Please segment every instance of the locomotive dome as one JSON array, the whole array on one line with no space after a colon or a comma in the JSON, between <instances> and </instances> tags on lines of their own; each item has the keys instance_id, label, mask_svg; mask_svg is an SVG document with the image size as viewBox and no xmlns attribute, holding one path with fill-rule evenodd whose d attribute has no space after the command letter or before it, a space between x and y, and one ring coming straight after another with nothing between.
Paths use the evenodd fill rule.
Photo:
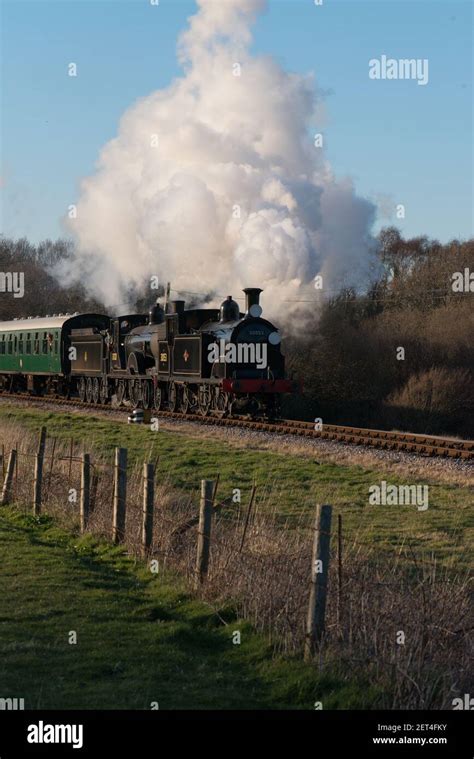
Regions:
<instances>
[{"instance_id":1,"label":"locomotive dome","mask_svg":"<svg viewBox=\"0 0 474 759\"><path fill-rule=\"evenodd\" d=\"M220 307L220 322L227 322L238 321L240 317L240 313L238 304L233 300L230 294L225 301L223 301Z\"/></svg>"}]
</instances>

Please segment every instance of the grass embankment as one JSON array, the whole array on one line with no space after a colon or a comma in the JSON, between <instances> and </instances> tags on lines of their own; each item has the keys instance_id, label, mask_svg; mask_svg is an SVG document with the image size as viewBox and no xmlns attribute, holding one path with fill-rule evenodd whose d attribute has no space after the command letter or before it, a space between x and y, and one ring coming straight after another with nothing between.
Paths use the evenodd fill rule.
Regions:
<instances>
[{"instance_id":1,"label":"grass embankment","mask_svg":"<svg viewBox=\"0 0 474 759\"><path fill-rule=\"evenodd\" d=\"M0 513L0 541L2 561L2 591L0 595L0 697L24 697L26 709L150 709L152 702L158 702L160 709L261 709L265 708L314 709L314 701L322 701L324 708L362 708L373 704L375 693L365 684L344 683L333 676L318 677L316 670L299 660L274 656L265 638L254 633L246 622L232 618L230 610L223 611L227 625L204 604L189 597L177 577L160 573L159 578L124 555L122 550L99 542L90 535L80 538L57 528L48 517L27 517L5 507ZM235 630L241 633L241 645L232 643ZM68 643L73 630L77 636L77 644Z\"/></svg>"},{"instance_id":2,"label":"grass embankment","mask_svg":"<svg viewBox=\"0 0 474 759\"><path fill-rule=\"evenodd\" d=\"M463 487L461 483L445 484L429 481L429 474L423 479L383 472L383 465L371 469L356 465L349 466L325 461L317 462L317 448L313 456L259 450L258 441L249 445L249 439L226 441L201 435L198 427L195 434L177 430L152 432L148 426L129 426L119 422L93 416L0 407L0 418L31 430L38 430L43 424L47 425L49 435L65 440L71 438L87 450L101 450L111 461L115 445L128 448L130 464L141 463L148 456L159 459L158 478L166 478L173 487L198 493L200 478L213 478L220 472L219 498L231 497L233 488L241 488L244 506L253 482L258 484L258 508L273 508L284 519L314 515L314 505L319 502L331 503L344 516L344 540L350 542L355 539L389 556L402 545L409 545L414 551L432 555L440 565L457 570L470 567L474 540L474 516L472 488ZM413 506L376 506L368 504L369 487L384 480L395 485L429 484L429 509L422 511Z\"/></svg>"}]
</instances>

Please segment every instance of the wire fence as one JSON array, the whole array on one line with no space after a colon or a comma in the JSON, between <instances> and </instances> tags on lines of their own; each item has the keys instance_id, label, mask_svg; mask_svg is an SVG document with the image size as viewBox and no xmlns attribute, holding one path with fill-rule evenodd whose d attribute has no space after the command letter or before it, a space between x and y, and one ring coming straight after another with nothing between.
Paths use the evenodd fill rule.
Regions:
<instances>
[{"instance_id":1,"label":"wire fence","mask_svg":"<svg viewBox=\"0 0 474 759\"><path fill-rule=\"evenodd\" d=\"M164 459L128 464L125 450L117 448L113 464L93 448L46 436L46 430L37 442L31 435L1 446L2 504L15 503L27 513L48 514L64 526L122 544L131 556L145 560L158 581L169 569L182 575L203 601L213 608L222 624L238 626L238 619L245 619L266 635L275 650L313 660L322 669L336 666L342 679L358 676L373 681L383 708L441 708L449 706L454 692L469 692L473 621L469 576L453 575L417 553L405 541L394 547L389 557L380 558L376 545L359 537L346 538L343 508L334 511L329 505L315 510L311 521L303 514L295 520L282 522L281 515L270 508L271 490L253 485L246 498L224 497L217 472L214 479L188 483L188 490L175 488L171 471L166 472Z\"/></svg>"}]
</instances>

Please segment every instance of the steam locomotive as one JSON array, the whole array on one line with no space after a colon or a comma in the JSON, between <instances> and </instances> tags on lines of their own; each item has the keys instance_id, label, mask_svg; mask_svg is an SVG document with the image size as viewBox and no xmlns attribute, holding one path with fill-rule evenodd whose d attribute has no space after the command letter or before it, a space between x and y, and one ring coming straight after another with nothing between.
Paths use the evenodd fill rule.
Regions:
<instances>
[{"instance_id":1,"label":"steam locomotive","mask_svg":"<svg viewBox=\"0 0 474 759\"><path fill-rule=\"evenodd\" d=\"M116 403L147 409L177 411L219 416L238 414L269 417L279 416L281 394L297 392L298 385L286 377L278 329L270 322L261 317L260 288L245 288L246 304L245 313L240 313L238 304L229 295L218 309L186 309L184 300L174 300L164 309L157 300L147 315L126 315L114 317L98 314L73 314L0 322L0 388L9 391L69 398L77 397L83 402L93 404Z\"/></svg>"}]
</instances>

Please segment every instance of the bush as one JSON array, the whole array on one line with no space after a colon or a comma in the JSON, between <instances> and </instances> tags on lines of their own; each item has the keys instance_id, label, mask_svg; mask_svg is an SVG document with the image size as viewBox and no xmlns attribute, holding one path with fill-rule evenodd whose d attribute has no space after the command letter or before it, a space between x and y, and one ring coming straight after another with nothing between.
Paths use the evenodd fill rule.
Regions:
<instances>
[{"instance_id":1,"label":"bush","mask_svg":"<svg viewBox=\"0 0 474 759\"><path fill-rule=\"evenodd\" d=\"M473 373L466 369L450 369L443 367L434 367L429 370L412 376L401 389L392 393L387 399L386 404L389 415L399 420L400 425L428 433L450 431L471 436L474 425L474 408Z\"/></svg>"}]
</instances>

